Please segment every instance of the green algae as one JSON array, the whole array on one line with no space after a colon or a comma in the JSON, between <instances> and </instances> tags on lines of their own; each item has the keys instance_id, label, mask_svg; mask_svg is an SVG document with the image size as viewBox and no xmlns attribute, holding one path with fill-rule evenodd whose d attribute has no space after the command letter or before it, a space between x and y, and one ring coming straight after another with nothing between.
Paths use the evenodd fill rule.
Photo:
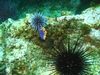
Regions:
<instances>
[{"instance_id":1,"label":"green algae","mask_svg":"<svg viewBox=\"0 0 100 75\"><path fill-rule=\"evenodd\" d=\"M81 29L84 35L89 34L91 31L91 27L89 25L85 24L84 23L81 27Z\"/></svg>"},{"instance_id":2,"label":"green algae","mask_svg":"<svg viewBox=\"0 0 100 75\"><path fill-rule=\"evenodd\" d=\"M4 61L0 61L0 75L6 75L6 63Z\"/></svg>"}]
</instances>

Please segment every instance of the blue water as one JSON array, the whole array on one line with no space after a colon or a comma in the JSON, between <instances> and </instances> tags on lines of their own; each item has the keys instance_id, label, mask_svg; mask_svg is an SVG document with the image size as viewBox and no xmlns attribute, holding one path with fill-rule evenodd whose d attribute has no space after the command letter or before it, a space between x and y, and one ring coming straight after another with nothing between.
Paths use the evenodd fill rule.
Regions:
<instances>
[{"instance_id":1,"label":"blue water","mask_svg":"<svg viewBox=\"0 0 100 75\"><path fill-rule=\"evenodd\" d=\"M0 0L0 23L1 23L9 18L15 19L15 20L20 18L25 17L26 13L29 13L40 12L46 15L46 16L55 17L61 16L61 12L64 11L69 11L73 14L79 14L84 10L89 7L90 7L92 1L92 5L94 5L98 3L100 3L100 0L87 0L89 1L85 0L23 0L25 1L21 0Z\"/></svg>"}]
</instances>

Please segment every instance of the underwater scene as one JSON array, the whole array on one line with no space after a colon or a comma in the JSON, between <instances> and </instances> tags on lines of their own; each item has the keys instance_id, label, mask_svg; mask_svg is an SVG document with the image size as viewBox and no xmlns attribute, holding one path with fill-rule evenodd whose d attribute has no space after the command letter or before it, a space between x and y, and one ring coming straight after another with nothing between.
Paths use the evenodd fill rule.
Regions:
<instances>
[{"instance_id":1,"label":"underwater scene","mask_svg":"<svg viewBox=\"0 0 100 75\"><path fill-rule=\"evenodd\" d=\"M100 75L100 0L0 0L0 75Z\"/></svg>"}]
</instances>

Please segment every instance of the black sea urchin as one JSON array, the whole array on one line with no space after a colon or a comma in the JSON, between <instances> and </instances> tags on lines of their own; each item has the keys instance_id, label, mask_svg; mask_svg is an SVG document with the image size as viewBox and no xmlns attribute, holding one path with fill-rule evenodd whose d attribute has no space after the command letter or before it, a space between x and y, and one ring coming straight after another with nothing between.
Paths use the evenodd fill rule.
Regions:
<instances>
[{"instance_id":1,"label":"black sea urchin","mask_svg":"<svg viewBox=\"0 0 100 75\"><path fill-rule=\"evenodd\" d=\"M89 64L88 57L87 57L90 52L88 54L87 50L84 50L83 46L79 46L80 42L79 44L79 37L77 41L76 40L74 47L73 45L73 49L71 45L70 46L70 42L69 40L68 45L67 49L64 45L62 48L57 48L59 49L55 50L51 53L52 57L50 57L53 62L52 64L54 67L54 73L53 71L54 75L55 75L55 73L59 74L60 75L88 75L89 69L88 71L89 66L88 68Z\"/></svg>"},{"instance_id":2,"label":"black sea urchin","mask_svg":"<svg viewBox=\"0 0 100 75\"><path fill-rule=\"evenodd\" d=\"M37 13L33 15L31 19L31 22L30 22L33 28L37 30L39 30L41 28L46 26L47 21L45 17L41 14L39 13Z\"/></svg>"}]
</instances>

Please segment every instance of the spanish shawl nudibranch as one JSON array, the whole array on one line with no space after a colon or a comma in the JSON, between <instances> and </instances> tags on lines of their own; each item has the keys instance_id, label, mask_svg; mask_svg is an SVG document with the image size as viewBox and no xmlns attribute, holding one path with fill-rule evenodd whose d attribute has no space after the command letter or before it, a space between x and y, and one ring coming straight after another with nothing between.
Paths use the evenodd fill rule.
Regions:
<instances>
[{"instance_id":1,"label":"spanish shawl nudibranch","mask_svg":"<svg viewBox=\"0 0 100 75\"><path fill-rule=\"evenodd\" d=\"M44 27L47 25L47 21L45 17L40 13L37 13L33 15L31 19L31 22L30 22L32 26L34 29L39 31L40 37L43 41L44 40L46 39L46 35L47 33Z\"/></svg>"},{"instance_id":2,"label":"spanish shawl nudibranch","mask_svg":"<svg viewBox=\"0 0 100 75\"><path fill-rule=\"evenodd\" d=\"M46 38L47 31L46 31L44 27L43 27L39 30L40 38L43 40L47 39Z\"/></svg>"}]
</instances>

